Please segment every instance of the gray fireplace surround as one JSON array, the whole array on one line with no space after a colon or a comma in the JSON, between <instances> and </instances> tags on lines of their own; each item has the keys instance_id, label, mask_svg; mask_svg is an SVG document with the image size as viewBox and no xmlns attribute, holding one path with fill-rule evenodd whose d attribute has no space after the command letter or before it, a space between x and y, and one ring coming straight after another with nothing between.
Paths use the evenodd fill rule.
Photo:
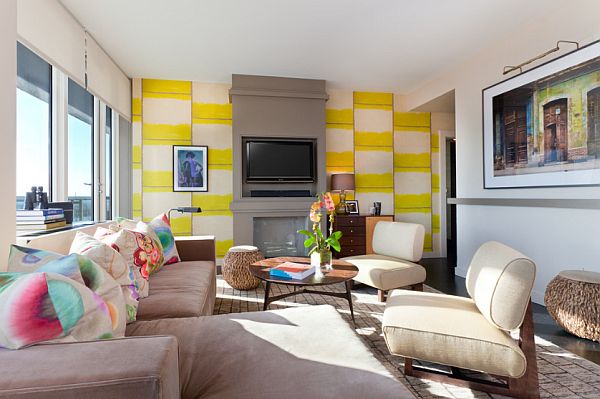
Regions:
<instances>
[{"instance_id":1,"label":"gray fireplace surround","mask_svg":"<svg viewBox=\"0 0 600 399\"><path fill-rule=\"evenodd\" d=\"M315 194L326 191L325 150L325 103L328 98L325 81L319 80L242 75L233 75L230 93L233 118L232 124L233 138L233 200L230 206L233 216L234 245L252 244L271 249L267 256L274 254L283 255L303 254L298 244L298 239L294 239L295 231L286 231L286 229L295 230L304 223ZM242 138L312 139L316 141L316 180L312 183L249 183L244 181L244 166L242 160ZM312 197L274 197L258 198L249 196L252 190L307 190L311 192ZM259 242L255 241L255 229L270 230L257 232L257 238Z\"/></svg>"}]
</instances>

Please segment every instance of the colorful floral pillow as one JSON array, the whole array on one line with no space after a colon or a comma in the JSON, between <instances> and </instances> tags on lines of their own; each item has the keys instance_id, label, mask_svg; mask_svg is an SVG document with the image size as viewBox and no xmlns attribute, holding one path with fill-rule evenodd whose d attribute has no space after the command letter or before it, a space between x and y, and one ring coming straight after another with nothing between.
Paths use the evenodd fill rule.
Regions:
<instances>
[{"instance_id":1,"label":"colorful floral pillow","mask_svg":"<svg viewBox=\"0 0 600 399\"><path fill-rule=\"evenodd\" d=\"M175 244L175 238L172 231L170 222L167 216L167 214L163 213L149 222L149 226L154 230L159 239L163 249L165 261L165 265L176 263L181 261Z\"/></svg>"},{"instance_id":2,"label":"colorful floral pillow","mask_svg":"<svg viewBox=\"0 0 600 399\"><path fill-rule=\"evenodd\" d=\"M122 218L117 218L115 223L110 225L109 229L117 231L123 229L144 234L146 236L148 236L157 244L156 247L159 248L162 258L156 270L157 272L165 263L165 259L164 249L160 238L157 233L151 225L147 223L140 221L137 222L133 220Z\"/></svg>"},{"instance_id":3,"label":"colorful floral pillow","mask_svg":"<svg viewBox=\"0 0 600 399\"><path fill-rule=\"evenodd\" d=\"M36 272L49 272L58 273L83 284L96 294L106 305L110 312L113 328L113 336L118 337L124 336L126 321L126 308L120 285L100 266L84 255L74 254L65 256L48 251L27 247L12 245L10 249L8 268L9 272L31 273ZM71 274L77 267L79 269L80 275ZM70 275L62 270L69 270Z\"/></svg>"},{"instance_id":4,"label":"colorful floral pillow","mask_svg":"<svg viewBox=\"0 0 600 399\"><path fill-rule=\"evenodd\" d=\"M133 271L129 266L121 254L111 247L91 236L82 232L77 232L70 249L70 253L75 253L85 255L109 273L121 287L125 303L125 307L127 316L127 323L135 321L137 312L139 297L139 292Z\"/></svg>"},{"instance_id":5,"label":"colorful floral pillow","mask_svg":"<svg viewBox=\"0 0 600 399\"><path fill-rule=\"evenodd\" d=\"M42 342L51 343L85 341L113 338L114 332L110 310L101 298L84 285L60 274L43 272L23 273L6 273L0 273L0 346L12 349L16 349Z\"/></svg>"}]
</instances>

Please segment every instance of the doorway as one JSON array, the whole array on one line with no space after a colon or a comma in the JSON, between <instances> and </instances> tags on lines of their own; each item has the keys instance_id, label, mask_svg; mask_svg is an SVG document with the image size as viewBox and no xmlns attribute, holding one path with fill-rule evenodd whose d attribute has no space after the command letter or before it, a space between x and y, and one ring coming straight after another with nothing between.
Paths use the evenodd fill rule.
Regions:
<instances>
[{"instance_id":1,"label":"doorway","mask_svg":"<svg viewBox=\"0 0 600 399\"><path fill-rule=\"evenodd\" d=\"M561 98L550 102L544 105L544 160L546 163L559 162L566 162L568 159L568 141L567 132L568 110L566 98Z\"/></svg>"},{"instance_id":2,"label":"doorway","mask_svg":"<svg viewBox=\"0 0 600 399\"><path fill-rule=\"evenodd\" d=\"M588 137L587 141L588 155L598 159L600 156L600 87L596 87L587 93L587 103L588 107L587 112L587 133Z\"/></svg>"},{"instance_id":3,"label":"doorway","mask_svg":"<svg viewBox=\"0 0 600 399\"><path fill-rule=\"evenodd\" d=\"M440 238L441 250L440 256L446 258L448 267L452 268L456 267L457 259L456 210L456 205L448 204L448 198L456 198L456 143L454 131L439 131L440 143L440 198L441 202L440 217Z\"/></svg>"}]
</instances>

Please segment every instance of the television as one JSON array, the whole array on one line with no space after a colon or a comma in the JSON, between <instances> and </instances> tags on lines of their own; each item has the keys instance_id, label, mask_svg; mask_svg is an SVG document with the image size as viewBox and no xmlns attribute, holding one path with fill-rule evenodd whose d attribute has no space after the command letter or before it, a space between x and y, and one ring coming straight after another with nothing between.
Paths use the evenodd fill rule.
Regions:
<instances>
[{"instance_id":1,"label":"television","mask_svg":"<svg viewBox=\"0 0 600 399\"><path fill-rule=\"evenodd\" d=\"M267 139L245 139L245 182L269 183L304 182L315 182L315 142L310 140Z\"/></svg>"}]
</instances>

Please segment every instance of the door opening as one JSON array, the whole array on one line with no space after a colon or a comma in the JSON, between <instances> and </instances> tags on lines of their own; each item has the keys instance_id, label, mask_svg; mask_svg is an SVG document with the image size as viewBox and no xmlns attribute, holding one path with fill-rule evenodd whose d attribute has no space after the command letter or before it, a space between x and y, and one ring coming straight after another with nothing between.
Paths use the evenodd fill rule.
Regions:
<instances>
[{"instance_id":1,"label":"door opening","mask_svg":"<svg viewBox=\"0 0 600 399\"><path fill-rule=\"evenodd\" d=\"M447 204L446 209L446 238L448 266L451 267L456 267L457 259L456 221L456 205ZM446 198L456 198L456 140L453 138L446 138L446 188Z\"/></svg>"}]
</instances>

